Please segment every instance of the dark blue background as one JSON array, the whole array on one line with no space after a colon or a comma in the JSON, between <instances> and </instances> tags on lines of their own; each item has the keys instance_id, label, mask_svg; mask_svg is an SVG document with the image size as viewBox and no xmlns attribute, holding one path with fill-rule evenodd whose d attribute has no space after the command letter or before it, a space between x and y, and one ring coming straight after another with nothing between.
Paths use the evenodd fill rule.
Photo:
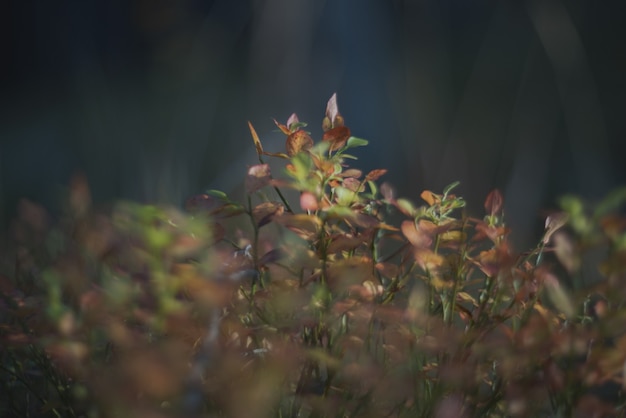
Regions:
<instances>
[{"instance_id":1,"label":"dark blue background","mask_svg":"<svg viewBox=\"0 0 626 418\"><path fill-rule=\"evenodd\" d=\"M625 7L623 1L544 0L508 1L381 0L181 1L154 0L70 1L60 2L17 0L0 5L1 78L0 125L0 223L6 226L22 196L56 209L62 187L78 169L87 174L96 202L125 198L179 204L186 197L210 187L231 191L240 186L246 166L256 161L246 122L253 121L267 148L280 151L285 140L275 133L271 117L285 121L294 110L318 138L326 100L338 91L340 109L354 135L370 139L371 145L359 152L358 167L391 169L386 179L396 185L401 194L417 200L422 189L438 190L454 180L462 181L460 192L473 203L469 209L478 216L488 190L497 186L505 192L509 217L517 231L516 241L525 244L538 232L541 209L554 205L554 197L570 191L594 199L626 180L622 147L626 132L626 48Z\"/></svg>"}]
</instances>

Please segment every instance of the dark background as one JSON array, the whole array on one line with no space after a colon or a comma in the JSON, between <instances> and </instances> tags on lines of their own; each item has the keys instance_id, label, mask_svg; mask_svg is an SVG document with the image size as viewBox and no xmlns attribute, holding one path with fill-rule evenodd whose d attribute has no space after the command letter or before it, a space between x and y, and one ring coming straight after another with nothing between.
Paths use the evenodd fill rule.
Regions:
<instances>
[{"instance_id":1,"label":"dark background","mask_svg":"<svg viewBox=\"0 0 626 418\"><path fill-rule=\"evenodd\" d=\"M626 8L624 0L583 1L535 0L502 1L440 0L258 0L165 0L53 1L13 0L0 5L0 89L0 223L4 228L15 214L16 201L23 196L56 210L62 187L78 169L87 175L96 202L107 202L120 198L179 204L188 196L212 187L231 192L241 184L247 165L257 162L246 122L253 121L267 149L282 150L285 139L276 133L271 117L284 121L294 110L318 138L327 99L337 91L340 109L355 136L370 139L370 146L359 151L358 168L390 168L385 179L397 186L400 194L416 200L424 188L436 191L456 179L462 182L459 192L471 202L470 211L479 216L484 197L493 186L505 192L507 213L519 245L529 243L541 229L540 210L554 206L555 196L574 192L593 200L626 181L621 149L626 133Z\"/></svg>"}]
</instances>

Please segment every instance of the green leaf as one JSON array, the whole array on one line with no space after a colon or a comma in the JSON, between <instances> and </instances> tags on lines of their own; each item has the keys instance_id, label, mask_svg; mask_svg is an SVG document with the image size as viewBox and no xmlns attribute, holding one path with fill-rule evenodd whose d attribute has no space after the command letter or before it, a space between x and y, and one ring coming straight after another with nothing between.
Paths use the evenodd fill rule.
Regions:
<instances>
[{"instance_id":1,"label":"green leaf","mask_svg":"<svg viewBox=\"0 0 626 418\"><path fill-rule=\"evenodd\" d=\"M218 190L213 189L206 191L206 195L207 193L208 195L225 201L229 201L230 200L226 194L226 193L223 192Z\"/></svg>"},{"instance_id":2,"label":"green leaf","mask_svg":"<svg viewBox=\"0 0 626 418\"><path fill-rule=\"evenodd\" d=\"M611 212L615 211L621 207L626 201L626 186L613 191L606 196L599 204L596 208L594 212L594 217L599 218Z\"/></svg>"},{"instance_id":3,"label":"green leaf","mask_svg":"<svg viewBox=\"0 0 626 418\"><path fill-rule=\"evenodd\" d=\"M461 183L458 181L456 181L446 186L443 191L443 195L446 196L448 195L450 191L457 187Z\"/></svg>"},{"instance_id":4,"label":"green leaf","mask_svg":"<svg viewBox=\"0 0 626 418\"><path fill-rule=\"evenodd\" d=\"M369 145L367 140L352 136L350 137L349 137L346 144L345 149L347 149L352 148Z\"/></svg>"}]
</instances>

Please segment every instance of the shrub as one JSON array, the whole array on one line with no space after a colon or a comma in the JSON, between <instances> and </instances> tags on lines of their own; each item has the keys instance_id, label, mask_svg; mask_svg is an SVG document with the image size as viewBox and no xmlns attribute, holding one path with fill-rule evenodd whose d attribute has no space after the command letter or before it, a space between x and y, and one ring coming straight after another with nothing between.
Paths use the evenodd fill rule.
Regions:
<instances>
[{"instance_id":1,"label":"shrub","mask_svg":"<svg viewBox=\"0 0 626 418\"><path fill-rule=\"evenodd\" d=\"M108 214L92 210L86 181L78 177L71 187L66 215L53 226L43 209L25 201L13 229L14 241L6 241L3 248L0 370L2 385L2 416L218 416L336 417L612 416L623 412L623 371L626 366L625 308L626 219L618 213L626 198L626 189L616 191L593 210L571 195L562 199L562 211L547 217L545 234L534 249L517 255L509 244L501 193L494 189L485 200L486 215L478 220L463 213L464 200L453 193L457 182L438 193L423 191L423 207L397 197L391 185L377 183L387 170L360 171L347 165L351 150L368 142L350 135L333 96L327 104L322 140L316 143L294 113L285 124L275 122L286 137L286 153L266 153L251 123L250 129L260 162L247 170L243 204L214 189L186 201L186 211L120 201ZM286 160L284 176L274 177L266 157Z\"/></svg>"}]
</instances>

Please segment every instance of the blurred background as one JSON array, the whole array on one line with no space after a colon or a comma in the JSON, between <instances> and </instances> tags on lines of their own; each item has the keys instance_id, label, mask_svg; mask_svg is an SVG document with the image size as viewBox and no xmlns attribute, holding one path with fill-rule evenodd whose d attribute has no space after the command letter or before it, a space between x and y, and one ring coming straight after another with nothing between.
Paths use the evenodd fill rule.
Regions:
<instances>
[{"instance_id":1,"label":"blurred background","mask_svg":"<svg viewBox=\"0 0 626 418\"><path fill-rule=\"evenodd\" d=\"M458 192L471 202L469 212L482 217L482 203L489 190L498 186L505 194L507 213L518 246L526 245L541 232L542 210L555 206L555 197L573 192L593 200L626 181L623 146L626 135L626 24L626 6L623 0L527 0L521 1L415 0L148 0L68 1L14 0L0 5L0 201L0 222L4 228L15 215L16 202L23 196L54 210L59 207L60 192L78 170L87 176L95 202L104 203L120 198L179 204L187 197L211 188L233 191L242 183L246 166L257 162L246 122L251 120L268 150L283 150L285 138L276 132L271 117L284 122L293 111L308 123L313 136L319 138L326 102L337 91L339 107L354 135L370 140L370 146L357 151L359 168L390 168L385 180L396 186L398 194L417 200L422 189L438 190L457 179L462 182Z\"/></svg>"}]
</instances>

